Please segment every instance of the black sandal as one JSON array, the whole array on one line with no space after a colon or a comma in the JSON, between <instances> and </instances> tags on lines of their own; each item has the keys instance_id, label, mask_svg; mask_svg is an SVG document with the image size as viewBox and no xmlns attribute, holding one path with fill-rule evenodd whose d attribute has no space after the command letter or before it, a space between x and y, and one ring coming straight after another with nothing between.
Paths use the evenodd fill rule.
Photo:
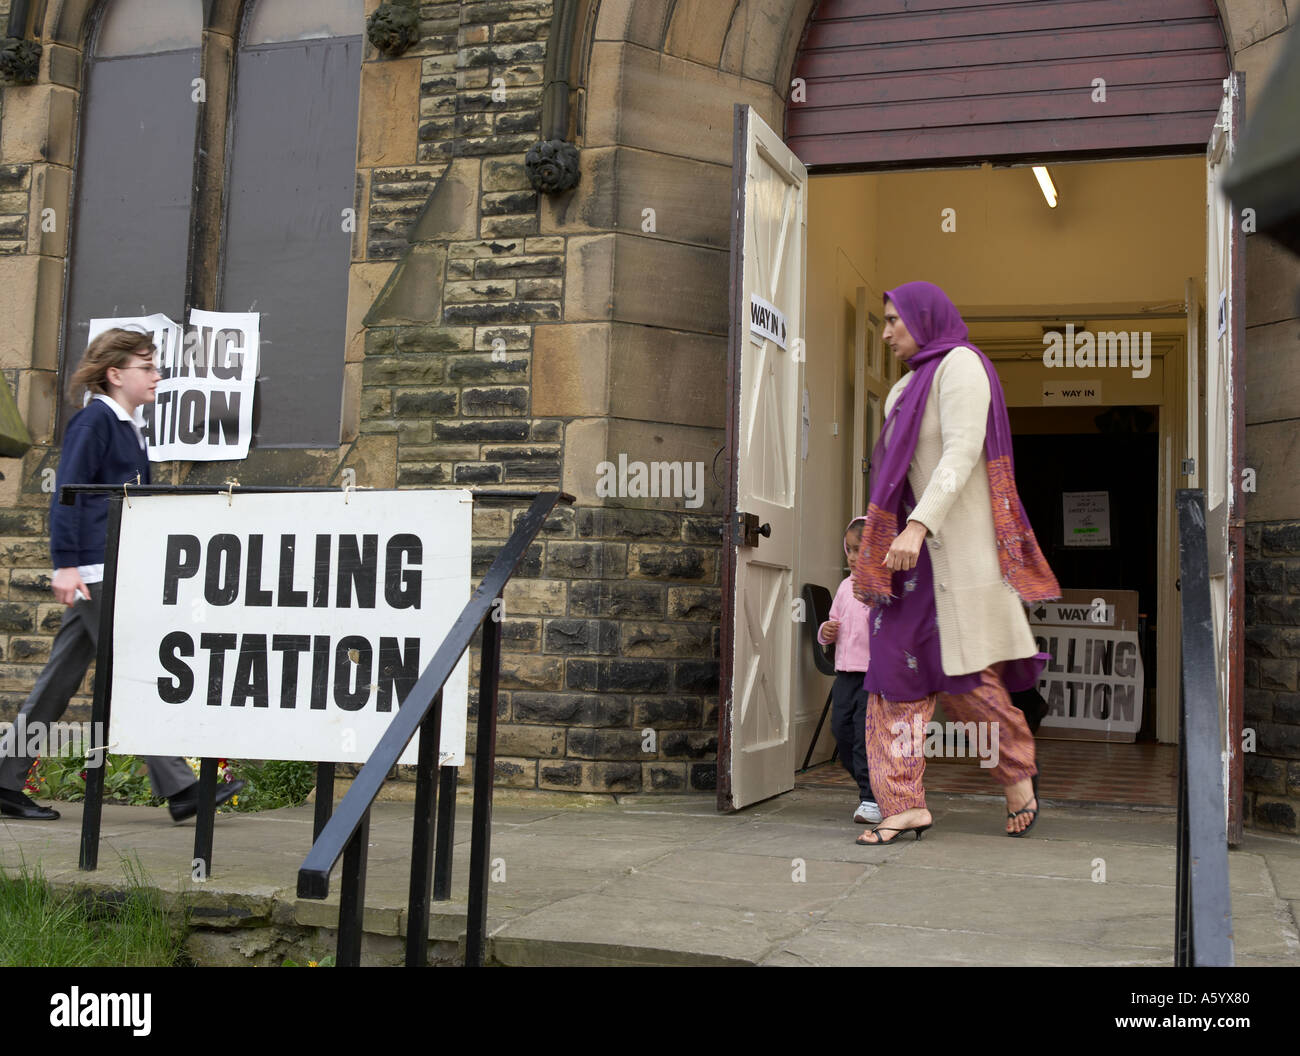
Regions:
<instances>
[{"instance_id":1,"label":"black sandal","mask_svg":"<svg viewBox=\"0 0 1300 1056\"><path fill-rule=\"evenodd\" d=\"M1027 834L1033 827L1037 820L1039 810L1040 809L1036 795L1034 799L1035 805L1033 809L1026 807L1014 812L1008 812L1007 817L1011 819L1023 814L1027 814L1031 815L1031 820L1023 829L1013 832L1007 832L1006 835L1010 837L1021 837Z\"/></svg>"},{"instance_id":2,"label":"black sandal","mask_svg":"<svg viewBox=\"0 0 1300 1056\"><path fill-rule=\"evenodd\" d=\"M898 828L878 826L861 835L855 840L856 844L863 846L878 846L890 844L901 838L901 834L909 831L917 833L915 838L918 842L921 835L931 827L933 822L922 826ZM878 834L883 831L890 831L900 834L886 840ZM878 838L874 841L866 841L862 838L868 834L875 834Z\"/></svg>"}]
</instances>

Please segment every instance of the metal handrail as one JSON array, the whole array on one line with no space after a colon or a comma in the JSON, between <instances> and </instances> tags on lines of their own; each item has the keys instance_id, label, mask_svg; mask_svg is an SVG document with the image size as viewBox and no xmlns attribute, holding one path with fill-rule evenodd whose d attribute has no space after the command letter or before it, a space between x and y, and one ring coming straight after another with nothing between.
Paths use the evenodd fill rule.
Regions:
<instances>
[{"instance_id":1,"label":"metal handrail","mask_svg":"<svg viewBox=\"0 0 1300 1056\"><path fill-rule=\"evenodd\" d=\"M1179 565L1181 600L1181 688L1175 930L1175 964L1179 966L1231 966L1234 962L1220 722L1220 712L1213 617L1211 606L1204 492L1181 488L1176 494L1179 534Z\"/></svg>"},{"instance_id":2,"label":"metal handrail","mask_svg":"<svg viewBox=\"0 0 1300 1056\"><path fill-rule=\"evenodd\" d=\"M344 860L336 963L340 966L359 965L370 810L383 782L418 730L420 739L406 943L406 965L417 966L425 964L434 835L435 772L438 768L442 689L479 626L483 626L475 758L469 895L466 930L465 966L481 966L484 962L488 865L501 633L500 618L488 615L552 510L561 501L572 503L571 495L557 491L537 494L416 683L404 699L380 741L319 834L298 872L298 895L303 898L322 899L328 896L330 874L341 856ZM454 790L444 783L444 808ZM529 497L503 491L491 497Z\"/></svg>"}]
</instances>

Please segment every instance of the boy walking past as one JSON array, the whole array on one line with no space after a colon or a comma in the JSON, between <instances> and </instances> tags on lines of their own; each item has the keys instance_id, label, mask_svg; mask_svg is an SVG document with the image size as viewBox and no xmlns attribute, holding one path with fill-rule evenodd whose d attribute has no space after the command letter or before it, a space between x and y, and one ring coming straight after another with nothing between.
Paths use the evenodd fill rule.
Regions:
<instances>
[{"instance_id":1,"label":"boy walking past","mask_svg":"<svg viewBox=\"0 0 1300 1056\"><path fill-rule=\"evenodd\" d=\"M89 389L95 397L71 419L65 434L50 517L50 544L54 570L52 588L56 599L67 607L45 668L20 712L28 728L58 722L96 655L105 554L108 502L106 495L79 495L73 506L59 505L59 488L67 484L149 484L150 472L144 437L132 418L138 406L154 401L159 374L153 359L154 347L149 337L133 330L110 329L92 341L73 379L76 387ZM31 820L57 820L59 812L33 802L22 790L32 762L16 735L19 723L0 743L0 816ZM199 785L184 758L146 757L146 763L154 794L168 800L170 814L178 822L197 813ZM235 781L218 788L218 804L236 795L245 782Z\"/></svg>"}]
</instances>

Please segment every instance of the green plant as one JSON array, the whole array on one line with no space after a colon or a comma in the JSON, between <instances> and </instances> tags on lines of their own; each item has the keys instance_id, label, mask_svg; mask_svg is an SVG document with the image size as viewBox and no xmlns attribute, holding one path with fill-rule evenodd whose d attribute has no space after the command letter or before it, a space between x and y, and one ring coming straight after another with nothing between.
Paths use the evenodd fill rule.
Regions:
<instances>
[{"instance_id":1,"label":"green plant","mask_svg":"<svg viewBox=\"0 0 1300 1056\"><path fill-rule=\"evenodd\" d=\"M28 788L37 795L63 801L82 801L85 797L87 769L84 752L76 755L44 757L35 764L28 780ZM164 801L153 795L142 760L132 754L107 757L104 787L105 798L133 805L159 805Z\"/></svg>"},{"instance_id":2,"label":"green plant","mask_svg":"<svg viewBox=\"0 0 1300 1056\"><path fill-rule=\"evenodd\" d=\"M271 761L259 762L233 761L228 768L232 779L243 779L248 783L245 791L223 809L232 809L238 812L249 812L276 809L281 807L296 806L304 802L315 786L315 763L300 761Z\"/></svg>"},{"instance_id":3,"label":"green plant","mask_svg":"<svg viewBox=\"0 0 1300 1056\"><path fill-rule=\"evenodd\" d=\"M332 967L336 966L334 955L328 955L318 962L313 960L308 960L305 966L294 960L287 958L280 964L284 967L299 967L303 966L312 967Z\"/></svg>"},{"instance_id":4,"label":"green plant","mask_svg":"<svg viewBox=\"0 0 1300 1056\"><path fill-rule=\"evenodd\" d=\"M158 891L150 887L140 863L123 859L125 889L106 894L86 890L62 895L52 891L38 865L30 870L25 863L16 875L0 868L0 966L57 967L182 966L188 963L182 952L187 923L183 909L179 915L168 914Z\"/></svg>"}]
</instances>

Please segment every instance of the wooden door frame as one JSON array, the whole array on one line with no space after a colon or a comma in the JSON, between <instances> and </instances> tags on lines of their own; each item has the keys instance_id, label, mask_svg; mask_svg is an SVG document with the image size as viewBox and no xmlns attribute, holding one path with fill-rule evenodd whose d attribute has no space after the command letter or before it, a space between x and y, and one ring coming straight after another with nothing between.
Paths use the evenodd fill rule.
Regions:
<instances>
[{"instance_id":1,"label":"wooden door frame","mask_svg":"<svg viewBox=\"0 0 1300 1056\"><path fill-rule=\"evenodd\" d=\"M738 548L733 542L738 502L738 451L742 345L748 335L740 303L744 255L743 242L738 252L734 246L730 255L729 284L729 328L726 396L726 471L721 546L721 614L718 713L717 810L725 812L733 811L732 751L733 731L730 701L733 686L736 602L735 589ZM735 164L734 159L744 158L747 145L743 103L733 105L733 167L730 223L744 236L744 215L746 166Z\"/></svg>"}]
</instances>

